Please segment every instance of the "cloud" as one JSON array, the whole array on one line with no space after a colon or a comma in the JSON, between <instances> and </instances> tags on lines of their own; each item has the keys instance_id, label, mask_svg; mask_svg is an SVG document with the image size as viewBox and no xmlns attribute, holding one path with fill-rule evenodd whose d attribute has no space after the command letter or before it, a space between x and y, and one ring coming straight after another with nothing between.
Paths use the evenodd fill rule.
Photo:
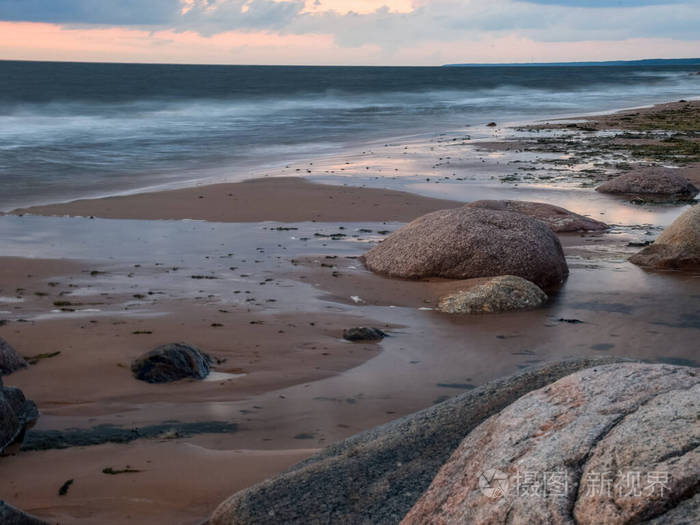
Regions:
<instances>
[{"instance_id":1,"label":"cloud","mask_svg":"<svg viewBox=\"0 0 700 525\"><path fill-rule=\"evenodd\" d=\"M96 24L119 25L158 25L172 23L176 18L181 8L181 0L63 0L0 0L0 20L11 21L26 21L65 24Z\"/></svg>"},{"instance_id":2,"label":"cloud","mask_svg":"<svg viewBox=\"0 0 700 525\"><path fill-rule=\"evenodd\" d=\"M339 48L358 48L371 45L391 53L429 43L434 46L494 41L512 38L549 43L601 41L611 42L635 39L668 39L676 41L697 41L700 24L700 0L452 0L320 0L277 0L0 0L0 20L55 23L64 26L144 27L151 31L191 32L208 37L233 31L282 35L322 35L331 39Z\"/></svg>"}]
</instances>

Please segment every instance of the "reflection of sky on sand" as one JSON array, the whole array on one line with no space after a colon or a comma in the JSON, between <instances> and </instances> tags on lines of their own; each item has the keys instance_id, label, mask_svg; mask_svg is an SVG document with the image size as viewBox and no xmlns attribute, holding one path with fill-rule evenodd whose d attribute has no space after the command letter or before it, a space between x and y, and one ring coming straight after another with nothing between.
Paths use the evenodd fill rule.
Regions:
<instances>
[{"instance_id":1,"label":"reflection of sky on sand","mask_svg":"<svg viewBox=\"0 0 700 525\"><path fill-rule=\"evenodd\" d=\"M276 223L225 224L175 221L125 221L31 217L0 217L0 229L6 255L72 258L95 261L73 281L77 294L67 300L126 294L113 310L110 305L78 307L76 312L37 312L37 319L87 315L88 309L90 317L164 315L174 299L191 298L206 304L246 306L265 316L283 312L338 312L372 318L380 326L386 323L397 326L381 344L383 352L360 366L324 380L288 388L241 401L132 404L128 410L96 417L89 423L148 424L166 419L186 421L216 420L245 421L245 432L226 437L225 447L244 446L265 441L266 446L299 446L292 436L312 432L315 439L300 444L322 444L426 406L445 396L455 395L464 390L443 385L476 385L527 366L550 360L578 356L615 355L646 359L697 359L696 333L700 325L700 280L697 275L647 272L624 261L636 249L626 242L655 237L658 227L648 237L644 228L617 228L606 234L574 234L561 236L572 274L543 310L488 316L450 316L413 307L392 307L335 299L316 285L310 269L306 281L290 277L292 258L305 254L337 255L333 262L344 275L369 275L357 260L342 257L360 255L368 245L360 240L380 238L377 230L395 230L400 224L370 223L321 224L311 223L284 224L292 231L278 231ZM51 415L41 420L45 428L86 425L80 417ZM314 236L343 232L351 241ZM212 381L235 381L236 377L212 376ZM246 302L247 291L253 289L256 301ZM217 279L193 279L191 275L208 275ZM559 319L576 319L582 323L570 324ZM94 266L106 273L90 275ZM131 297L136 291L145 295L138 300Z\"/></svg>"}]
</instances>

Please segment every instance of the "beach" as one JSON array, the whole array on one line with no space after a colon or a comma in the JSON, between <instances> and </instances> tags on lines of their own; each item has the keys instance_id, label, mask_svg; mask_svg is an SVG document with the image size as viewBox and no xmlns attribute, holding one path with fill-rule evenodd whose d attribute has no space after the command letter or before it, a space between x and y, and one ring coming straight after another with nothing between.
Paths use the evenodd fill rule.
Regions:
<instances>
[{"instance_id":1,"label":"beach","mask_svg":"<svg viewBox=\"0 0 700 525\"><path fill-rule=\"evenodd\" d=\"M268 167L254 179L13 208L0 218L4 247L0 268L0 336L35 364L2 379L36 402L41 414L36 426L27 433L23 449L4 459L0 491L8 502L48 521L66 523L202 523L225 497L280 472L338 440L414 412L527 367L565 358L612 356L698 366L695 336L700 325L698 273L646 271L626 261L695 203L641 203L593 190L599 183L636 169L671 169L700 186L699 101L684 101L604 116L479 124L391 141L369 140L361 147ZM434 310L440 297L454 289L456 283L438 278L416 281L384 278L367 270L359 257L393 232L420 215L482 199L515 199L550 203L609 224L609 231L559 233L571 274L543 309L495 315L451 316ZM213 356L213 373L205 381L185 380L170 384L150 384L133 379L129 363L157 345L180 341L192 344ZM358 326L378 327L389 335L383 341L351 343L342 339L343 330ZM114 428L136 430L132 438L114 438ZM102 472L106 468L136 470L115 475ZM58 495L59 486L72 479L67 495ZM679 113L692 119L679 121L667 117Z\"/></svg>"}]
</instances>

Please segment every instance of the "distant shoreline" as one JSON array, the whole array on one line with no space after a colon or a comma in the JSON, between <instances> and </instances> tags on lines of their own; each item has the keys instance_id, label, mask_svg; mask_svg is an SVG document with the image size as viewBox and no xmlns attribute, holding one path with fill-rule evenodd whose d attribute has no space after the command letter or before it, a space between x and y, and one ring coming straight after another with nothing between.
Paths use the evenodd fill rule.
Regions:
<instances>
[{"instance_id":1,"label":"distant shoreline","mask_svg":"<svg viewBox=\"0 0 700 525\"><path fill-rule=\"evenodd\" d=\"M608 61L592 61L570 62L542 62L498 63L464 63L446 64L441 67L581 67L598 66L602 67L615 66L671 66L676 65L681 66L696 65L700 66L700 58L679 58L677 59L652 59L630 60Z\"/></svg>"}]
</instances>

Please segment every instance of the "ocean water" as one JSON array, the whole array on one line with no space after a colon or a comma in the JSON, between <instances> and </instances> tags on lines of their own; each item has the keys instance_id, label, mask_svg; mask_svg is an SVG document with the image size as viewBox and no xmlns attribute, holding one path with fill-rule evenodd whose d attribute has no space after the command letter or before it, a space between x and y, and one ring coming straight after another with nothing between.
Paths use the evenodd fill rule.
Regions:
<instances>
[{"instance_id":1,"label":"ocean water","mask_svg":"<svg viewBox=\"0 0 700 525\"><path fill-rule=\"evenodd\" d=\"M343 150L377 140L483 125L487 121L512 122L617 109L699 96L698 66L440 67L283 67L52 63L0 61L0 211L16 207L205 179L243 179L255 170Z\"/></svg>"}]
</instances>

